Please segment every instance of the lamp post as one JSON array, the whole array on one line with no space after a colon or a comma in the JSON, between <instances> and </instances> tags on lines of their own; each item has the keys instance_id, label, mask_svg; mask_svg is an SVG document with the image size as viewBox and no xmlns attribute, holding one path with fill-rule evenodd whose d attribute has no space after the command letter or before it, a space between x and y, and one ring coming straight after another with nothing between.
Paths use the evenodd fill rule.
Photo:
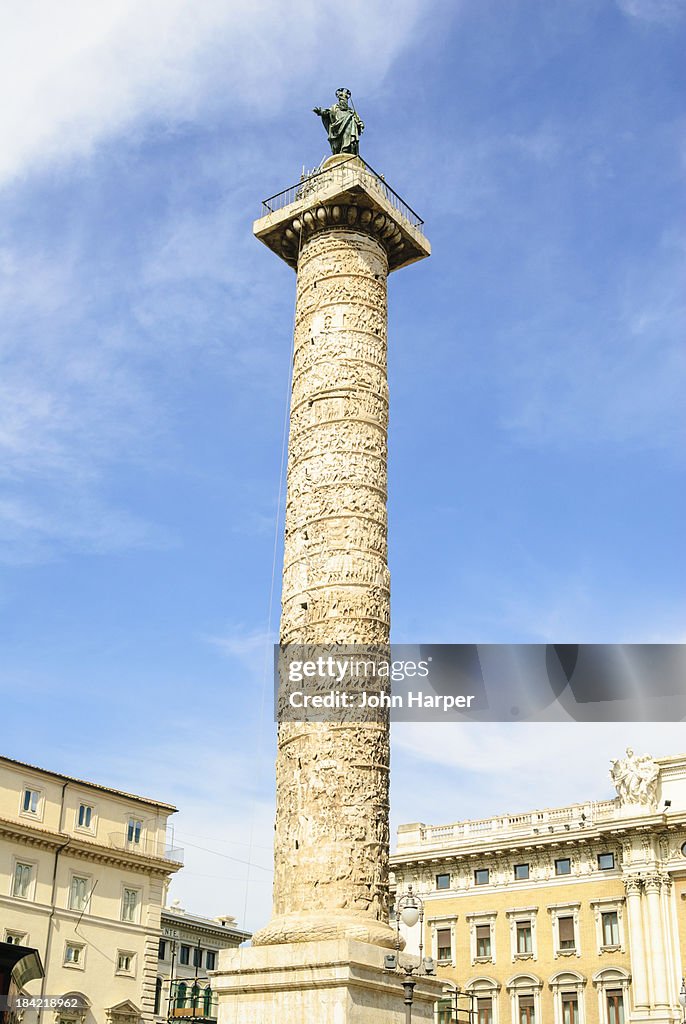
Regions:
<instances>
[{"instance_id":1,"label":"lamp post","mask_svg":"<svg viewBox=\"0 0 686 1024\"><path fill-rule=\"evenodd\" d=\"M436 975L435 963L431 957L423 958L423 930L424 908L422 899L414 893L411 884L407 891L398 898L396 905L397 954L386 954L384 961L384 968L405 977L402 982L404 993L405 1015L406 1024L411 1024L414 989L417 977ZM419 923L420 927L419 946L419 963L400 963L400 921L408 928L413 928Z\"/></svg>"},{"instance_id":2,"label":"lamp post","mask_svg":"<svg viewBox=\"0 0 686 1024\"><path fill-rule=\"evenodd\" d=\"M679 1001L682 1008L683 1024L686 1024L686 981L683 976L679 996Z\"/></svg>"}]
</instances>

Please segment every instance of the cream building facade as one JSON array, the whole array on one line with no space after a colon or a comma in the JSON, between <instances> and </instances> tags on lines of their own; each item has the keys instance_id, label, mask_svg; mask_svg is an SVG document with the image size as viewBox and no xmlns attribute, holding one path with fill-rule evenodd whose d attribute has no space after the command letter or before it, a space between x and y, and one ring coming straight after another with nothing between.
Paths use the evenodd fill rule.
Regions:
<instances>
[{"instance_id":1,"label":"cream building facade","mask_svg":"<svg viewBox=\"0 0 686 1024\"><path fill-rule=\"evenodd\" d=\"M424 901L424 951L435 958L447 988L461 988L460 1007L472 1010L474 1024L626 1024L640 1022L675 1024L684 1018L679 999L686 948L686 755L654 760L628 750L625 758L612 762L611 775L618 790L616 799L430 827L420 823L399 826L397 852L392 858L396 894L407 892L409 885ZM440 1024L452 1022L448 999L437 1013ZM417 943L416 928L409 933L401 927L411 952Z\"/></svg>"},{"instance_id":2,"label":"cream building facade","mask_svg":"<svg viewBox=\"0 0 686 1024\"><path fill-rule=\"evenodd\" d=\"M252 937L251 933L238 928L233 917L224 916L211 919L188 912L175 900L171 906L162 909L155 1000L155 1011L159 1020L192 1018L211 1021L217 1019L217 1000L212 985L212 973L217 969L219 952L224 949L236 948Z\"/></svg>"},{"instance_id":3,"label":"cream building facade","mask_svg":"<svg viewBox=\"0 0 686 1024\"><path fill-rule=\"evenodd\" d=\"M50 1024L135 1024L153 1021L162 907L171 875L181 867L182 853L167 844L167 822L176 810L174 806L0 757L0 941L20 943L38 949L45 968L45 979L27 984L29 995L80 995L84 1009L77 1012L49 1015Z\"/></svg>"}]
</instances>

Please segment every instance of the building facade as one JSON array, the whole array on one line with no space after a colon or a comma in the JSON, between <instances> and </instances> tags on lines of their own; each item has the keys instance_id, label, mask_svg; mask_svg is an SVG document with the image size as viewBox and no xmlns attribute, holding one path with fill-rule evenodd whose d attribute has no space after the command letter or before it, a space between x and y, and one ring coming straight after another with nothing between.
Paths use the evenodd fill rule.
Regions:
<instances>
[{"instance_id":1,"label":"building facade","mask_svg":"<svg viewBox=\"0 0 686 1024\"><path fill-rule=\"evenodd\" d=\"M155 1012L160 1020L192 1018L211 1021L217 1019L217 1000L212 988L211 972L217 970L219 950L237 947L251 937L251 933L237 928L233 917L224 916L212 919L188 913L176 900L171 906L163 909L161 919L162 932L158 947L158 960L155 999Z\"/></svg>"},{"instance_id":2,"label":"building facade","mask_svg":"<svg viewBox=\"0 0 686 1024\"><path fill-rule=\"evenodd\" d=\"M431 827L418 823L399 826L397 852L392 859L396 897L412 889L424 903L424 955L433 956L447 987L463 991L457 1002L475 1024L626 1024L640 1021L675 1024L684 1018L679 999L686 948L686 755L655 760L628 750L625 758L611 763L617 791L616 799ZM410 953L418 950L417 930L401 927ZM449 998L439 1008L438 1020L443 1024L453 1020Z\"/></svg>"},{"instance_id":3,"label":"building facade","mask_svg":"<svg viewBox=\"0 0 686 1024\"><path fill-rule=\"evenodd\" d=\"M29 995L77 996L78 1008L50 1014L50 1024L135 1024L153 1021L162 908L171 875L181 867L182 853L167 844L167 821L177 809L171 805L38 768L0 756L0 940L38 949L46 976L25 986Z\"/></svg>"}]
</instances>

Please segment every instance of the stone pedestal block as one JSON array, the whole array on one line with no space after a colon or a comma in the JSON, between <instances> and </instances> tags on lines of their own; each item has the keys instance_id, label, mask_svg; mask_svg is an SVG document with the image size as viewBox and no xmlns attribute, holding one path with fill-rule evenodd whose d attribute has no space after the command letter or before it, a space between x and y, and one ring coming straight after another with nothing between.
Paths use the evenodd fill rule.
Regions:
<instances>
[{"instance_id":1,"label":"stone pedestal block","mask_svg":"<svg viewBox=\"0 0 686 1024\"><path fill-rule=\"evenodd\" d=\"M266 1024L273 1021L282 1024L405 1024L407 1017L401 976L383 969L383 950L377 946L348 939L319 942L299 942L221 951L218 971L212 980L213 989L219 994L219 1024ZM434 1004L440 997L443 985L437 978L417 978L412 1009L412 1024L434 1021Z\"/></svg>"}]
</instances>

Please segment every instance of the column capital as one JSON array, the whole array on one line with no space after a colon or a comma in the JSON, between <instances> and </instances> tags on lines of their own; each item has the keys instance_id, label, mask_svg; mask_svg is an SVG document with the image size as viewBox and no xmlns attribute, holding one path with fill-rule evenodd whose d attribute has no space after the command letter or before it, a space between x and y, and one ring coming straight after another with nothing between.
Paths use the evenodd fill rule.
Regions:
<instances>
[{"instance_id":1,"label":"column capital","mask_svg":"<svg viewBox=\"0 0 686 1024\"><path fill-rule=\"evenodd\" d=\"M658 872L649 873L645 878L645 887L646 893L658 893L661 891L663 880L663 876Z\"/></svg>"},{"instance_id":2,"label":"column capital","mask_svg":"<svg viewBox=\"0 0 686 1024\"><path fill-rule=\"evenodd\" d=\"M264 215L253 224L254 235L292 267L297 268L299 252L304 241L317 232L340 229L357 230L376 237L387 251L390 272L429 256L432 249L422 230L423 221L371 167L358 157L330 158L318 172L263 202Z\"/></svg>"},{"instance_id":3,"label":"column capital","mask_svg":"<svg viewBox=\"0 0 686 1024\"><path fill-rule=\"evenodd\" d=\"M636 896L640 896L644 884L642 878L637 875L630 875L624 878L624 884L627 897Z\"/></svg>"}]
</instances>

